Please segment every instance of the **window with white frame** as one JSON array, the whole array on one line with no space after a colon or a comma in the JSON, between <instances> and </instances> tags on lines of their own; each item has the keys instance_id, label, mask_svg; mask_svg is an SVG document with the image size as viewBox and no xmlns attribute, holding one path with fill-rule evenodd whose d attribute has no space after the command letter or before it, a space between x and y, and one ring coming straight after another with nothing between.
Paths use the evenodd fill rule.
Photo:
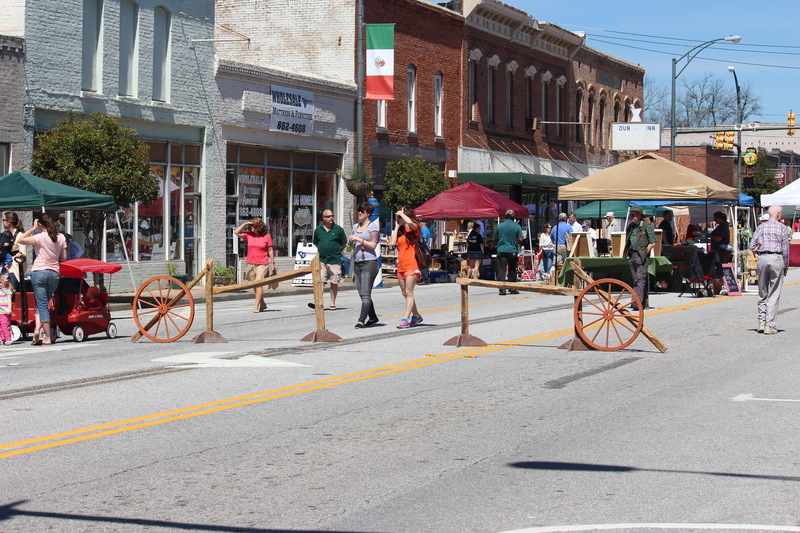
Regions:
<instances>
[{"instance_id":1,"label":"window with white frame","mask_svg":"<svg viewBox=\"0 0 800 533\"><path fill-rule=\"evenodd\" d=\"M409 65L407 71L407 102L408 124L408 132L416 132L416 73L417 75L416 69L413 65Z\"/></svg>"},{"instance_id":2,"label":"window with white frame","mask_svg":"<svg viewBox=\"0 0 800 533\"><path fill-rule=\"evenodd\" d=\"M562 122L564 122L564 90L566 83L566 77L562 74L556 81L556 109L555 114L557 123L556 126L556 135L559 139L563 137L563 126Z\"/></svg>"},{"instance_id":3,"label":"window with white frame","mask_svg":"<svg viewBox=\"0 0 800 533\"><path fill-rule=\"evenodd\" d=\"M478 89L478 62L482 56L482 52L476 48L472 48L470 52L468 64L468 102L469 108L468 112L469 120L474 122L478 120L479 116Z\"/></svg>"},{"instance_id":4,"label":"window with white frame","mask_svg":"<svg viewBox=\"0 0 800 533\"><path fill-rule=\"evenodd\" d=\"M442 137L443 135L443 72L437 72L434 77L434 135L437 137Z\"/></svg>"},{"instance_id":5,"label":"window with white frame","mask_svg":"<svg viewBox=\"0 0 800 533\"><path fill-rule=\"evenodd\" d=\"M10 145L7 143L0 143L0 175L7 175L10 171Z\"/></svg>"},{"instance_id":6,"label":"window with white frame","mask_svg":"<svg viewBox=\"0 0 800 533\"><path fill-rule=\"evenodd\" d=\"M138 58L139 38L138 34L139 26L139 5L131 0L120 0L119 48L119 82L118 95L123 96L136 96L138 91Z\"/></svg>"},{"instance_id":7,"label":"window with white frame","mask_svg":"<svg viewBox=\"0 0 800 533\"><path fill-rule=\"evenodd\" d=\"M487 82L487 124L495 124L495 115L496 109L495 105L496 91L496 80L497 66L500 61L498 55L493 55L488 59Z\"/></svg>"},{"instance_id":8,"label":"window with white frame","mask_svg":"<svg viewBox=\"0 0 800 533\"><path fill-rule=\"evenodd\" d=\"M153 90L152 99L156 101L161 101L165 102L169 101L171 67L170 63L171 49L171 14L164 6L158 6L154 10L153 45Z\"/></svg>"},{"instance_id":9,"label":"window with white frame","mask_svg":"<svg viewBox=\"0 0 800 533\"><path fill-rule=\"evenodd\" d=\"M549 100L548 96L549 87L549 83L552 78L552 73L548 71L542 75L541 90L541 117L542 123L541 130L543 135L547 135L549 129L546 123L549 119L548 114Z\"/></svg>"},{"instance_id":10,"label":"window with white frame","mask_svg":"<svg viewBox=\"0 0 800 533\"><path fill-rule=\"evenodd\" d=\"M513 128L513 120L514 108L513 104L514 100L514 76L518 65L516 61L512 61L507 64L506 71L505 103L506 123L507 128Z\"/></svg>"},{"instance_id":11,"label":"window with white frame","mask_svg":"<svg viewBox=\"0 0 800 533\"><path fill-rule=\"evenodd\" d=\"M99 92L102 84L101 75L102 71L103 43L102 39L103 27L103 0L84 0L83 7L82 50L82 91Z\"/></svg>"},{"instance_id":12,"label":"window with white frame","mask_svg":"<svg viewBox=\"0 0 800 533\"><path fill-rule=\"evenodd\" d=\"M384 100L377 100L376 103L377 106L376 111L376 126L379 128L386 128L387 118L387 102Z\"/></svg>"}]
</instances>

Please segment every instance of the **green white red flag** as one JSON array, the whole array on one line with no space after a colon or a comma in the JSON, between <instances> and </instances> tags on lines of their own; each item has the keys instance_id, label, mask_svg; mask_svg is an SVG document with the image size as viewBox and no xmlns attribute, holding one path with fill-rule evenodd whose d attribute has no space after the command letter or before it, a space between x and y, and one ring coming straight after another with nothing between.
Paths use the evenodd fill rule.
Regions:
<instances>
[{"instance_id":1,"label":"green white red flag","mask_svg":"<svg viewBox=\"0 0 800 533\"><path fill-rule=\"evenodd\" d=\"M394 64L394 24L366 24L367 45L366 60L366 99L375 100L393 100Z\"/></svg>"}]
</instances>

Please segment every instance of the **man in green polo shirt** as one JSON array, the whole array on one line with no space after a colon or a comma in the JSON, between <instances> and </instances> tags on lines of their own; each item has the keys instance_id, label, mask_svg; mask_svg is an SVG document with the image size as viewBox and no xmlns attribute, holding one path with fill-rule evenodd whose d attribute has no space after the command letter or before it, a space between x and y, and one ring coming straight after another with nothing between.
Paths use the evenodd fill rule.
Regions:
<instances>
[{"instance_id":1,"label":"man in green polo shirt","mask_svg":"<svg viewBox=\"0 0 800 533\"><path fill-rule=\"evenodd\" d=\"M520 243L524 241L521 226L514 221L515 215L514 210L510 209L505 212L505 220L496 227L494 235L497 243L497 277L498 281L502 281L517 282L518 251ZM506 295L506 290L500 288L499 295ZM509 290L510 294L519 294L518 290Z\"/></svg>"},{"instance_id":2,"label":"man in green polo shirt","mask_svg":"<svg viewBox=\"0 0 800 533\"><path fill-rule=\"evenodd\" d=\"M628 258L632 277L634 291L639 297L645 310L649 305L648 268L651 249L655 248L656 238L652 224L644 218L642 208L638 206L630 206L629 213L631 221L626 230L626 239L624 251L624 256Z\"/></svg>"},{"instance_id":3,"label":"man in green polo shirt","mask_svg":"<svg viewBox=\"0 0 800 533\"><path fill-rule=\"evenodd\" d=\"M330 282L330 303L329 310L336 310L336 297L338 293L338 285L342 275L342 259L341 254L347 243L347 237L342 227L334 223L334 216L332 210L326 209L322 215L322 223L314 230L312 243L317 247L320 263L321 283ZM314 308L314 303L308 303L309 307Z\"/></svg>"}]
</instances>

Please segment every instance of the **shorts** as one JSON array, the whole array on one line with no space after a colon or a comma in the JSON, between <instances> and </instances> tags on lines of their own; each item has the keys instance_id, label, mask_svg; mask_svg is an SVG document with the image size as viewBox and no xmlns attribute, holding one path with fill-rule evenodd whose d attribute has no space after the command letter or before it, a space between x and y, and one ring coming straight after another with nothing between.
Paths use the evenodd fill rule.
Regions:
<instances>
[{"instance_id":1,"label":"shorts","mask_svg":"<svg viewBox=\"0 0 800 533\"><path fill-rule=\"evenodd\" d=\"M269 274L270 269L268 264L253 264L247 263L245 274L245 281L253 281L267 278Z\"/></svg>"},{"instance_id":2,"label":"shorts","mask_svg":"<svg viewBox=\"0 0 800 533\"><path fill-rule=\"evenodd\" d=\"M328 283L338 285L341 280L342 276L342 264L326 264L322 263L320 266L321 281L324 283Z\"/></svg>"},{"instance_id":3,"label":"shorts","mask_svg":"<svg viewBox=\"0 0 800 533\"><path fill-rule=\"evenodd\" d=\"M397 272L397 279L400 280L405 279L412 276L417 276L419 282L422 277L420 270L406 270L408 271Z\"/></svg>"},{"instance_id":4,"label":"shorts","mask_svg":"<svg viewBox=\"0 0 800 533\"><path fill-rule=\"evenodd\" d=\"M467 255L468 260L482 260L484 256L484 254L483 253L478 251L479 252L470 251Z\"/></svg>"}]
</instances>

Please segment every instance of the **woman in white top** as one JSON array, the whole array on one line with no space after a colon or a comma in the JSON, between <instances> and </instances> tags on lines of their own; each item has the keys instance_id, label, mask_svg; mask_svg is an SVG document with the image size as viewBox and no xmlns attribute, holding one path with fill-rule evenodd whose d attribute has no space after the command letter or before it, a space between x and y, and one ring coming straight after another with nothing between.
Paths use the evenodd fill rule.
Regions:
<instances>
[{"instance_id":1,"label":"woman in white top","mask_svg":"<svg viewBox=\"0 0 800 533\"><path fill-rule=\"evenodd\" d=\"M552 225L548 223L545 226L543 230L538 237L538 241L541 252L541 259L539 263L539 269L540 279L542 279L549 274L554 262L555 252L555 247L550 236Z\"/></svg>"},{"instance_id":2,"label":"woman in white top","mask_svg":"<svg viewBox=\"0 0 800 533\"><path fill-rule=\"evenodd\" d=\"M359 318L355 326L357 328L369 327L379 322L371 296L374 281L378 273L379 226L377 221L369 221L374 208L372 203L364 202L357 209L358 223L354 224L352 232L348 239L353 246L352 260L354 265L354 274L357 291L362 301Z\"/></svg>"},{"instance_id":3,"label":"woman in white top","mask_svg":"<svg viewBox=\"0 0 800 533\"><path fill-rule=\"evenodd\" d=\"M31 268L31 282L36 302L35 326L32 345L52 345L49 308L48 304L57 289L60 279L60 262L67 260L67 246L65 236L57 232L54 222L49 215L43 213L35 217L32 228L23 233L18 242L22 245L33 245L35 249L35 259ZM43 339L39 334L43 329L44 333ZM37 229L39 233L32 235Z\"/></svg>"}]
</instances>

